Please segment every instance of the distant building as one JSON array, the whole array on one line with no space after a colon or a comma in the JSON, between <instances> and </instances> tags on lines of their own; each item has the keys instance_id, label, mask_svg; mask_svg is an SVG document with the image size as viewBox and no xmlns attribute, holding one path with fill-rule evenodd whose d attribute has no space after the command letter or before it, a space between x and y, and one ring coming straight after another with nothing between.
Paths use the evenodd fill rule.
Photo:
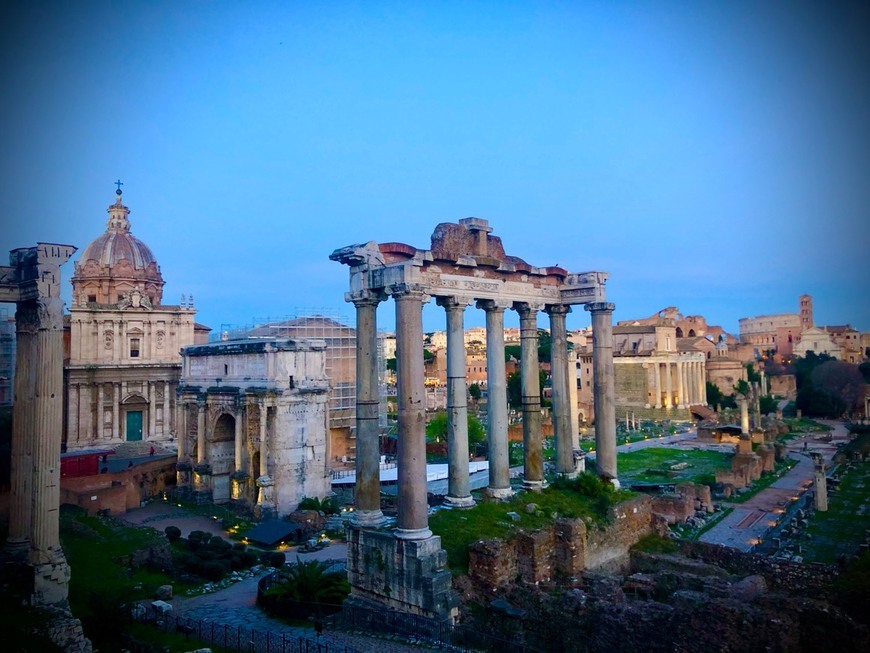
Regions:
<instances>
[{"instance_id":1,"label":"distant building","mask_svg":"<svg viewBox=\"0 0 870 653\"><path fill-rule=\"evenodd\" d=\"M842 360L844 356L844 349L835 339L833 335L824 327L813 327L803 332L801 340L794 348L794 354L802 357L806 357L807 353L811 351L818 355L825 354L834 358Z\"/></svg>"},{"instance_id":2,"label":"distant building","mask_svg":"<svg viewBox=\"0 0 870 653\"><path fill-rule=\"evenodd\" d=\"M750 318L740 318L739 323L740 342L754 346L756 358L760 358L767 352L772 352L780 357L786 358L792 355L795 345L800 342L803 331L813 326L813 317L812 298L808 295L802 295L799 300L799 313L793 314L783 314L763 315Z\"/></svg>"},{"instance_id":3,"label":"distant building","mask_svg":"<svg viewBox=\"0 0 870 653\"><path fill-rule=\"evenodd\" d=\"M115 203L109 206L106 231L83 249L72 276L73 295L66 335L64 448L68 451L108 447L127 441L145 441L173 445L176 436L175 411L175 394L181 374L181 348L207 340L209 328L194 323L193 298L183 299L179 305L162 304L164 282L158 263L150 248L132 234L128 207L122 204L120 189Z\"/></svg>"}]
</instances>

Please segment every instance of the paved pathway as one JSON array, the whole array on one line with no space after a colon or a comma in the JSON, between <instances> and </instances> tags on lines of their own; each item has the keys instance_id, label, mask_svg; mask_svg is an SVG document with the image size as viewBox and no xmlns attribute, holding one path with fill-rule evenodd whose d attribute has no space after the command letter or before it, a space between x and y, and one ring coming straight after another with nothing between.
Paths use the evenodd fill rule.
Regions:
<instances>
[{"instance_id":1,"label":"paved pathway","mask_svg":"<svg viewBox=\"0 0 870 653\"><path fill-rule=\"evenodd\" d=\"M831 441L823 439L824 434L810 434L788 442L789 456L797 461L796 465L773 484L742 504L736 504L733 511L700 537L701 541L720 544L748 552L777 522L796 498L800 498L807 489L812 486L814 465L809 455L812 451L822 453L826 462L830 462L837 450L837 444L849 440L848 432L843 423L824 421L831 429Z\"/></svg>"},{"instance_id":2,"label":"paved pathway","mask_svg":"<svg viewBox=\"0 0 870 653\"><path fill-rule=\"evenodd\" d=\"M426 648L406 642L337 631L326 631L318 638L313 629L289 626L264 614L256 605L257 584L262 575L246 579L219 591L191 597L177 596L171 600L175 614L215 624L216 632L224 631L233 644L239 636L244 641L250 641L252 629L261 633L256 638L255 653L269 649L274 653L280 650L282 639L286 637L288 651L297 651L292 645L301 637L316 640L343 651L346 646L349 652L383 651L389 653L426 650ZM185 537L193 530L203 530L229 539L217 520L194 514L167 502L152 502L145 507L127 512L123 519L132 524L149 526L162 531L168 525L178 526ZM297 556L302 560L346 560L346 543L337 542L319 551L301 554L294 546L285 552L289 561L294 561ZM266 645L263 633L269 631L271 646Z\"/></svg>"}]
</instances>

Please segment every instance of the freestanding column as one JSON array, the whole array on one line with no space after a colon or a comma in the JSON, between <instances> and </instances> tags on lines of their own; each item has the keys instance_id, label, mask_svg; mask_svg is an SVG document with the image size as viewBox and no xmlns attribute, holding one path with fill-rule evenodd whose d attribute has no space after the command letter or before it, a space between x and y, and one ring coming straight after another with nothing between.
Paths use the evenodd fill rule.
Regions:
<instances>
[{"instance_id":1,"label":"freestanding column","mask_svg":"<svg viewBox=\"0 0 870 653\"><path fill-rule=\"evenodd\" d=\"M436 300L439 306L445 307L447 328L447 406L448 428L447 438L449 462L448 469L448 492L444 502L450 506L462 508L470 507L475 504L470 492L467 399L466 370L466 353L464 341L464 312L467 301L457 297L440 297Z\"/></svg>"},{"instance_id":2,"label":"freestanding column","mask_svg":"<svg viewBox=\"0 0 870 653\"><path fill-rule=\"evenodd\" d=\"M653 364L654 377L655 393L655 401L653 405L656 408L662 408L661 395L660 363L656 360Z\"/></svg>"},{"instance_id":3,"label":"freestanding column","mask_svg":"<svg viewBox=\"0 0 870 653\"><path fill-rule=\"evenodd\" d=\"M422 316L422 304L426 296L418 285L403 283L394 288L392 293L396 303L396 347L398 415L398 487L397 506L398 510L396 537L402 539L425 539L433 536L428 524L425 428L426 424Z\"/></svg>"},{"instance_id":4,"label":"freestanding column","mask_svg":"<svg viewBox=\"0 0 870 653\"><path fill-rule=\"evenodd\" d=\"M599 476L611 479L617 479L616 435L615 430L615 393L612 348L612 313L615 307L613 303L599 302L586 305L586 310L591 311L593 335L593 379L594 383L593 394L595 412L596 452L596 464Z\"/></svg>"},{"instance_id":5,"label":"freestanding column","mask_svg":"<svg viewBox=\"0 0 870 653\"><path fill-rule=\"evenodd\" d=\"M749 435L749 424L748 401L744 396L740 395L737 400L741 413L741 435Z\"/></svg>"},{"instance_id":6,"label":"freestanding column","mask_svg":"<svg viewBox=\"0 0 870 653\"><path fill-rule=\"evenodd\" d=\"M30 528L32 517L33 451L36 411L35 403L38 368L34 363L37 359L37 328L38 320L35 302L18 303L16 313L16 361L14 382L13 429L12 435L10 517L6 551L15 558L24 559L30 548Z\"/></svg>"},{"instance_id":7,"label":"freestanding column","mask_svg":"<svg viewBox=\"0 0 870 653\"><path fill-rule=\"evenodd\" d=\"M507 394L504 345L504 324L503 313L506 307L493 300L482 300L477 302L477 306L486 312L487 397L488 437L489 483L486 493L493 498L506 498L511 496L509 461L508 454L508 427Z\"/></svg>"},{"instance_id":8,"label":"freestanding column","mask_svg":"<svg viewBox=\"0 0 870 653\"><path fill-rule=\"evenodd\" d=\"M677 407L684 407L688 405L685 394L684 387L684 379L685 363L681 361L676 363L677 392L678 396Z\"/></svg>"},{"instance_id":9,"label":"freestanding column","mask_svg":"<svg viewBox=\"0 0 870 653\"><path fill-rule=\"evenodd\" d=\"M574 475L575 470L570 429L568 372L566 314L571 311L570 306L558 305L550 305L545 309L550 317L551 337L551 364L554 434L556 454L556 472L560 475ZM599 414L596 408L596 421Z\"/></svg>"},{"instance_id":10,"label":"freestanding column","mask_svg":"<svg viewBox=\"0 0 870 653\"><path fill-rule=\"evenodd\" d=\"M520 318L522 398L524 453L524 486L531 490L541 490L544 485L542 420L540 400L540 384L538 347L537 311L544 307L526 303L515 303L514 307Z\"/></svg>"},{"instance_id":11,"label":"freestanding column","mask_svg":"<svg viewBox=\"0 0 870 653\"><path fill-rule=\"evenodd\" d=\"M667 396L665 403L665 408L672 408L674 404L674 385L671 379L671 361L665 361L665 393Z\"/></svg>"},{"instance_id":12,"label":"freestanding column","mask_svg":"<svg viewBox=\"0 0 870 653\"><path fill-rule=\"evenodd\" d=\"M377 330L376 309L383 296L369 291L361 291L351 296L356 312L356 456L355 469L356 473L354 522L357 526L375 528L384 524L385 519L380 506L380 478L379 411L377 356Z\"/></svg>"}]
</instances>

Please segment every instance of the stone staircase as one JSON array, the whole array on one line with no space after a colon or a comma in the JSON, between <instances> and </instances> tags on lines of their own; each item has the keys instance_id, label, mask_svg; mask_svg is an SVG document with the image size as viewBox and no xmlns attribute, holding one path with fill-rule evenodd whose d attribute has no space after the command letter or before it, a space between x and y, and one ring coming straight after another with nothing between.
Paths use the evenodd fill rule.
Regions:
<instances>
[{"instance_id":1,"label":"stone staircase","mask_svg":"<svg viewBox=\"0 0 870 653\"><path fill-rule=\"evenodd\" d=\"M130 442L126 442L113 446L116 458L129 458L146 457L150 455L151 448L153 445L155 455L162 455L176 452L167 449L158 443L146 441L134 441Z\"/></svg>"}]
</instances>

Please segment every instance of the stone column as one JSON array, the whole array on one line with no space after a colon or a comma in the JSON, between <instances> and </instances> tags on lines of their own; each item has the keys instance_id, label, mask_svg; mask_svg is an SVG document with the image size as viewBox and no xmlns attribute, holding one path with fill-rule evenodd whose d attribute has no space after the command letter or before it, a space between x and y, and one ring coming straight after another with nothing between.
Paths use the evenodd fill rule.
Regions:
<instances>
[{"instance_id":1,"label":"stone column","mask_svg":"<svg viewBox=\"0 0 870 653\"><path fill-rule=\"evenodd\" d=\"M570 431L570 414L568 382L568 368L566 314L571 310L569 306L557 305L548 305L545 310L550 317L552 394L554 435L556 454L556 472L560 475L574 475L575 467L573 458L572 437ZM596 407L596 423L599 416Z\"/></svg>"},{"instance_id":2,"label":"stone column","mask_svg":"<svg viewBox=\"0 0 870 653\"><path fill-rule=\"evenodd\" d=\"M120 439L120 404L121 400L120 391L120 383L113 383L113 394L112 437L114 439Z\"/></svg>"},{"instance_id":3,"label":"stone column","mask_svg":"<svg viewBox=\"0 0 870 653\"><path fill-rule=\"evenodd\" d=\"M38 319L35 302L18 303L15 317L16 323L16 360L14 380L13 428L11 452L11 485L9 530L5 549L14 558L23 560L30 550L31 526L33 505L31 500L33 488L33 453L36 413L36 388L38 369L34 363L37 359L37 341Z\"/></svg>"},{"instance_id":4,"label":"stone column","mask_svg":"<svg viewBox=\"0 0 870 653\"><path fill-rule=\"evenodd\" d=\"M699 378L699 403L705 404L707 403L706 390L705 362L698 362Z\"/></svg>"},{"instance_id":5,"label":"stone column","mask_svg":"<svg viewBox=\"0 0 870 653\"><path fill-rule=\"evenodd\" d=\"M665 406L669 408L673 407L673 394L672 371L672 365L670 361L665 361L665 379L666 401Z\"/></svg>"},{"instance_id":6,"label":"stone column","mask_svg":"<svg viewBox=\"0 0 870 653\"><path fill-rule=\"evenodd\" d=\"M682 408L688 405L685 394L684 385L685 362L679 361L676 364L677 392L678 396L677 406Z\"/></svg>"},{"instance_id":7,"label":"stone column","mask_svg":"<svg viewBox=\"0 0 870 653\"><path fill-rule=\"evenodd\" d=\"M234 472L244 472L243 461L244 440L243 417L244 413L242 408L238 407L234 413L235 420L234 443Z\"/></svg>"},{"instance_id":8,"label":"stone column","mask_svg":"<svg viewBox=\"0 0 870 653\"><path fill-rule=\"evenodd\" d=\"M586 305L586 310L591 312L593 335L593 377L594 383L593 394L595 414L596 450L596 464L599 475L612 479L617 479L617 466L615 420L615 394L613 361L612 314L615 307L613 303L599 302Z\"/></svg>"},{"instance_id":9,"label":"stone column","mask_svg":"<svg viewBox=\"0 0 870 653\"><path fill-rule=\"evenodd\" d=\"M489 484L486 491L488 496L501 499L511 496L509 461L508 456L508 416L504 342L504 311L506 307L500 303L492 300L482 300L477 302L477 307L485 311L486 315L487 396L488 438Z\"/></svg>"},{"instance_id":10,"label":"stone column","mask_svg":"<svg viewBox=\"0 0 870 653\"><path fill-rule=\"evenodd\" d=\"M828 510L828 498L824 459L822 454L817 452L813 452L812 456L814 463L814 504L817 511L823 512Z\"/></svg>"},{"instance_id":11,"label":"stone column","mask_svg":"<svg viewBox=\"0 0 870 653\"><path fill-rule=\"evenodd\" d=\"M274 514L275 507L273 489L274 481L268 473L268 457L269 449L267 425L268 415L268 408L265 401L261 399L259 403L260 413L259 417L260 455L260 474L255 483L260 489L254 514L260 519L270 519Z\"/></svg>"},{"instance_id":12,"label":"stone column","mask_svg":"<svg viewBox=\"0 0 870 653\"><path fill-rule=\"evenodd\" d=\"M356 458L355 464L356 480L354 492L355 503L354 522L357 526L375 528L386 522L380 506L380 447L377 354L377 327L376 310L383 296L367 291L361 291L351 297L356 310Z\"/></svg>"},{"instance_id":13,"label":"stone column","mask_svg":"<svg viewBox=\"0 0 870 653\"><path fill-rule=\"evenodd\" d=\"M161 428L161 434L165 437L170 436L171 432L170 392L170 381L164 381L163 388L163 409L162 414L163 416Z\"/></svg>"},{"instance_id":14,"label":"stone column","mask_svg":"<svg viewBox=\"0 0 870 653\"><path fill-rule=\"evenodd\" d=\"M67 446L72 442L78 442L79 436L79 418L78 418L80 398L80 391L79 384L75 383L70 383L69 388L69 402L67 416L68 423Z\"/></svg>"},{"instance_id":15,"label":"stone column","mask_svg":"<svg viewBox=\"0 0 870 653\"><path fill-rule=\"evenodd\" d=\"M97 386L97 396L95 437L98 441L104 438L104 384L98 381Z\"/></svg>"},{"instance_id":16,"label":"stone column","mask_svg":"<svg viewBox=\"0 0 870 653\"><path fill-rule=\"evenodd\" d=\"M740 395L737 400L741 413L741 435L748 436L749 434L749 421L748 402L746 398Z\"/></svg>"},{"instance_id":17,"label":"stone column","mask_svg":"<svg viewBox=\"0 0 870 653\"><path fill-rule=\"evenodd\" d=\"M197 464L200 465L207 462L206 451L206 428L205 424L206 406L203 402L197 405L198 410L197 417Z\"/></svg>"},{"instance_id":18,"label":"stone column","mask_svg":"<svg viewBox=\"0 0 870 653\"><path fill-rule=\"evenodd\" d=\"M187 404L181 402L177 399L175 404L177 413L175 421L176 427L177 453L179 462L184 462L188 455L187 446L188 431L187 418Z\"/></svg>"},{"instance_id":19,"label":"stone column","mask_svg":"<svg viewBox=\"0 0 870 653\"><path fill-rule=\"evenodd\" d=\"M655 401L653 405L656 408L662 408L661 393L660 362L654 361L653 364L654 377L655 393Z\"/></svg>"},{"instance_id":20,"label":"stone column","mask_svg":"<svg viewBox=\"0 0 870 653\"><path fill-rule=\"evenodd\" d=\"M544 486L543 447L540 381L539 371L537 313L543 306L532 305L518 302L513 305L520 317L521 364L524 455L524 486L531 490L541 490Z\"/></svg>"},{"instance_id":21,"label":"stone column","mask_svg":"<svg viewBox=\"0 0 870 653\"><path fill-rule=\"evenodd\" d=\"M259 405L259 432L260 454L260 463L259 472L260 476L268 476L268 464L267 466L268 456L267 427L267 419L268 411L264 400L260 400Z\"/></svg>"},{"instance_id":22,"label":"stone column","mask_svg":"<svg viewBox=\"0 0 870 653\"><path fill-rule=\"evenodd\" d=\"M149 431L147 439L151 440L155 437L156 433L156 386L155 382L148 382L149 417Z\"/></svg>"},{"instance_id":23,"label":"stone column","mask_svg":"<svg viewBox=\"0 0 870 653\"><path fill-rule=\"evenodd\" d=\"M446 356L448 433L447 437L449 462L448 471L448 492L444 502L448 505L460 508L472 507L475 503L470 492L466 369L466 352L464 340L464 311L468 301L457 297L438 297L437 304L445 308L447 332L447 347Z\"/></svg>"},{"instance_id":24,"label":"stone column","mask_svg":"<svg viewBox=\"0 0 870 653\"><path fill-rule=\"evenodd\" d=\"M400 539L425 539L433 536L428 524L425 428L426 424L423 347L422 304L427 297L420 286L403 283L394 288L392 293L396 306L396 346L398 414L398 455L397 468L398 480L396 537Z\"/></svg>"}]
</instances>

